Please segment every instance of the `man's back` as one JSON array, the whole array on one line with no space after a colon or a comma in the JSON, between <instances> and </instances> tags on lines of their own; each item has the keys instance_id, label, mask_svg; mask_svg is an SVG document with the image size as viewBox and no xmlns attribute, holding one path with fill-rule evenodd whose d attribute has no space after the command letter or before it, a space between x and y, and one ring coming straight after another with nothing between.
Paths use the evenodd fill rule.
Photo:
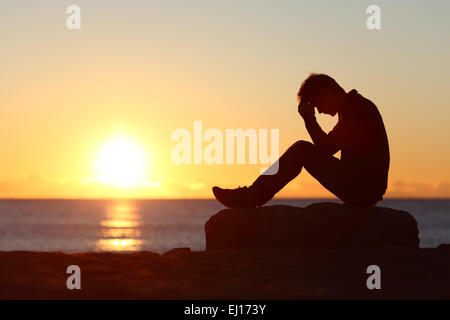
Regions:
<instances>
[{"instance_id":1,"label":"man's back","mask_svg":"<svg viewBox=\"0 0 450 320\"><path fill-rule=\"evenodd\" d=\"M347 95L345 102L339 112L339 119L338 123L329 135L341 149L341 162L345 171L363 187L367 188L383 195L387 187L388 172L390 159L388 139L382 118L376 106L369 100L360 95L356 90L351 90Z\"/></svg>"}]
</instances>

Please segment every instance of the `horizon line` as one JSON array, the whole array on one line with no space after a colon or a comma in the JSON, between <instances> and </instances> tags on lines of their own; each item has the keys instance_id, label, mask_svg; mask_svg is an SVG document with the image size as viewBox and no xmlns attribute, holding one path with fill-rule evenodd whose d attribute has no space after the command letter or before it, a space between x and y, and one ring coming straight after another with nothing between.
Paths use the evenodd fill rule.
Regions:
<instances>
[{"instance_id":1,"label":"horizon line","mask_svg":"<svg viewBox=\"0 0 450 320\"><path fill-rule=\"evenodd\" d=\"M100 200L128 200L132 201L149 200L181 200L179 201L188 200L217 200L213 197L188 197L184 198L178 197L159 197L148 198L108 197L101 197L97 198L93 197L89 198L73 197L18 197L0 197L0 201L30 200L85 200L99 201ZM380 202L384 200L450 200L450 196L448 197L416 197L386 197L379 201ZM337 200L342 202L343 201L337 198L327 197L278 197L270 200L270 201L275 200Z\"/></svg>"}]
</instances>

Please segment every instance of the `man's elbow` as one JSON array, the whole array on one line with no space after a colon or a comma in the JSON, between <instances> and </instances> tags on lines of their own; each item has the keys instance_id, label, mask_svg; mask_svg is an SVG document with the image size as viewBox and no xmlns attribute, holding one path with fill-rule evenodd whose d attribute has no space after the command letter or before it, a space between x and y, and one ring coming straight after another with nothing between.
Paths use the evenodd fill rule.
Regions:
<instances>
[{"instance_id":1,"label":"man's elbow","mask_svg":"<svg viewBox=\"0 0 450 320\"><path fill-rule=\"evenodd\" d=\"M335 154L339 151L340 151L340 148L331 144L322 142L322 143L315 144L322 153L332 156Z\"/></svg>"}]
</instances>

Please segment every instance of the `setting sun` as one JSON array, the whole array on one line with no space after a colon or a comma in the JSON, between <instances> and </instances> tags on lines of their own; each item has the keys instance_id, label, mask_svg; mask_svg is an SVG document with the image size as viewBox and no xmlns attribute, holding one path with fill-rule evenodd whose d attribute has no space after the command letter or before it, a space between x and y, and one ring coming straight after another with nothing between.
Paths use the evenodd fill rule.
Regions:
<instances>
[{"instance_id":1,"label":"setting sun","mask_svg":"<svg viewBox=\"0 0 450 320\"><path fill-rule=\"evenodd\" d=\"M135 142L124 135L118 135L101 146L94 160L94 165L95 179L100 182L106 184L121 187L136 186L142 184L146 184L149 171L149 162L147 154L144 149Z\"/></svg>"}]
</instances>

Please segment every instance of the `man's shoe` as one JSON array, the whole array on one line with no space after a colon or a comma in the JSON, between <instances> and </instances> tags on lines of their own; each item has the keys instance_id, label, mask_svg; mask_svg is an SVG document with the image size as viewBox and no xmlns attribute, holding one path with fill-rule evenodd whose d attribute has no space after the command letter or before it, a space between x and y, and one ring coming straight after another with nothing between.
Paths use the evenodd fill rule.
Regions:
<instances>
[{"instance_id":1,"label":"man's shoe","mask_svg":"<svg viewBox=\"0 0 450 320\"><path fill-rule=\"evenodd\" d=\"M217 200L225 206L229 208L256 208L256 202L254 198L253 192L247 187L240 187L236 189L223 189L219 187L215 186L212 189L213 193Z\"/></svg>"}]
</instances>

